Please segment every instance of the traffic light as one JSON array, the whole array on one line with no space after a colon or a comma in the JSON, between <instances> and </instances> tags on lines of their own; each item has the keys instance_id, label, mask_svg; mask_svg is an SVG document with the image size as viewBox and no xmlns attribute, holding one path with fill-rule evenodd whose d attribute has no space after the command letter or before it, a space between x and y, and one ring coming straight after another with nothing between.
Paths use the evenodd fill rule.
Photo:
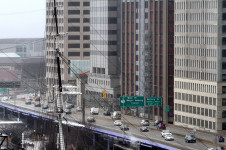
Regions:
<instances>
[{"instance_id":1,"label":"traffic light","mask_svg":"<svg viewBox=\"0 0 226 150\"><path fill-rule=\"evenodd\" d=\"M106 98L106 93L107 93L105 89L103 92L102 90L102 97L105 98Z\"/></svg>"}]
</instances>

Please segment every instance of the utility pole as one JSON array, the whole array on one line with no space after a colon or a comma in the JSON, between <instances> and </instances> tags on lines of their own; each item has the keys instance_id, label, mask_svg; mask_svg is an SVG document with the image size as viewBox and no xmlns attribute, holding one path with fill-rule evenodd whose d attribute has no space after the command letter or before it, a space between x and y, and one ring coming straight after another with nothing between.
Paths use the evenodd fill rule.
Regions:
<instances>
[{"instance_id":1,"label":"utility pole","mask_svg":"<svg viewBox=\"0 0 226 150\"><path fill-rule=\"evenodd\" d=\"M62 90L61 73L60 63L60 59L59 56L60 58L59 43L59 35L58 26L57 11L56 0L54 0L54 12L56 27L55 45L56 53L57 68L58 78L58 85L59 85L57 90L58 92L57 91L58 95L57 93L57 99L56 104L57 102L57 107L56 111L58 115L58 122L59 134L59 138L60 150L65 150L64 138L63 134L62 123L62 117L63 109L61 96Z\"/></svg>"}]
</instances>

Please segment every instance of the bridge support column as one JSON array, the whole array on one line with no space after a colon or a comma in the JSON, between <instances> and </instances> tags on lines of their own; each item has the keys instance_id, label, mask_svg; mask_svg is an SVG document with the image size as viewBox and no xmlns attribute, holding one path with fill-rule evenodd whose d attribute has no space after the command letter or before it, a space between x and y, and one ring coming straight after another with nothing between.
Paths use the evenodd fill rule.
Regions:
<instances>
[{"instance_id":1,"label":"bridge support column","mask_svg":"<svg viewBox=\"0 0 226 150\"><path fill-rule=\"evenodd\" d=\"M95 146L95 133L93 133L93 146Z\"/></svg>"},{"instance_id":2,"label":"bridge support column","mask_svg":"<svg viewBox=\"0 0 226 150\"><path fill-rule=\"evenodd\" d=\"M33 124L35 131L37 128L37 122L35 118L34 120L34 124Z\"/></svg>"},{"instance_id":3,"label":"bridge support column","mask_svg":"<svg viewBox=\"0 0 226 150\"><path fill-rule=\"evenodd\" d=\"M3 110L2 119L5 120L5 118L6 112L4 111L6 111L4 107Z\"/></svg>"},{"instance_id":4,"label":"bridge support column","mask_svg":"<svg viewBox=\"0 0 226 150\"><path fill-rule=\"evenodd\" d=\"M21 120L20 119L20 113L18 111L18 117L17 121Z\"/></svg>"},{"instance_id":5,"label":"bridge support column","mask_svg":"<svg viewBox=\"0 0 226 150\"><path fill-rule=\"evenodd\" d=\"M108 146L107 150L110 150L110 139L108 135L108 139L107 143L108 141Z\"/></svg>"},{"instance_id":6,"label":"bridge support column","mask_svg":"<svg viewBox=\"0 0 226 150\"><path fill-rule=\"evenodd\" d=\"M10 114L9 119L11 119L13 118L13 112L11 110L10 112L9 116Z\"/></svg>"}]
</instances>

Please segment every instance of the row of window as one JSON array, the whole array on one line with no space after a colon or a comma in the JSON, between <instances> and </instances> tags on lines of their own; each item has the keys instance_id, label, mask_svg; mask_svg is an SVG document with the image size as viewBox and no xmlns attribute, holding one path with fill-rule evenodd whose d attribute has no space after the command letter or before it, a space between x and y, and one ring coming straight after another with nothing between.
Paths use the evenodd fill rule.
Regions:
<instances>
[{"instance_id":1,"label":"row of window","mask_svg":"<svg viewBox=\"0 0 226 150\"><path fill-rule=\"evenodd\" d=\"M218 14L216 13L178 13L180 14L175 13L175 21L186 21L184 20L189 21L210 21L217 20L218 18ZM223 14L222 18L223 20L225 19Z\"/></svg>"},{"instance_id":2,"label":"row of window","mask_svg":"<svg viewBox=\"0 0 226 150\"><path fill-rule=\"evenodd\" d=\"M107 6L109 7L92 7L90 8L91 12L98 12L111 11L117 11L117 7Z\"/></svg>"},{"instance_id":3,"label":"row of window","mask_svg":"<svg viewBox=\"0 0 226 150\"><path fill-rule=\"evenodd\" d=\"M208 85L196 83L192 83L179 81L175 81L174 83L174 87L180 89L190 90L200 92L210 93L214 93L218 92L215 90L217 89L216 86L212 85Z\"/></svg>"},{"instance_id":4,"label":"row of window","mask_svg":"<svg viewBox=\"0 0 226 150\"><path fill-rule=\"evenodd\" d=\"M176 42L174 43L183 44L199 44L197 45L203 44L212 45L216 45L218 41L217 37L200 37L184 36L175 36L174 41Z\"/></svg>"},{"instance_id":5,"label":"row of window","mask_svg":"<svg viewBox=\"0 0 226 150\"><path fill-rule=\"evenodd\" d=\"M117 41L112 41L98 40L91 40L90 43L96 45L117 45Z\"/></svg>"},{"instance_id":6,"label":"row of window","mask_svg":"<svg viewBox=\"0 0 226 150\"><path fill-rule=\"evenodd\" d=\"M68 46L68 48L80 48L80 43L69 43ZM88 43L83 43L83 48L90 48L90 44Z\"/></svg>"},{"instance_id":7,"label":"row of window","mask_svg":"<svg viewBox=\"0 0 226 150\"><path fill-rule=\"evenodd\" d=\"M106 86L110 86L110 81L103 80L93 79L89 79L88 82L90 84L102 85Z\"/></svg>"},{"instance_id":8,"label":"row of window","mask_svg":"<svg viewBox=\"0 0 226 150\"><path fill-rule=\"evenodd\" d=\"M68 10L68 15L80 14L80 10ZM83 10L83 15L90 14L90 10Z\"/></svg>"},{"instance_id":9,"label":"row of window","mask_svg":"<svg viewBox=\"0 0 226 150\"><path fill-rule=\"evenodd\" d=\"M175 62L174 64L175 66L190 67L202 68L211 69L216 69L217 64L216 63L215 61L210 61L202 60L198 59L200 60L183 59L179 59L175 58ZM222 65L222 69L226 69L226 62L223 62Z\"/></svg>"},{"instance_id":10,"label":"row of window","mask_svg":"<svg viewBox=\"0 0 226 150\"><path fill-rule=\"evenodd\" d=\"M80 37L80 35L68 35L68 40L81 40ZM83 35L83 40L90 40L90 36L88 35Z\"/></svg>"},{"instance_id":11,"label":"row of window","mask_svg":"<svg viewBox=\"0 0 226 150\"><path fill-rule=\"evenodd\" d=\"M202 108L194 106L192 106L181 104L176 103L174 104L174 108L177 112L178 111L189 113L194 114L194 116L199 115L207 117L210 117L215 118L216 110L214 110L206 108ZM222 111L222 118L226 118L226 111Z\"/></svg>"},{"instance_id":12,"label":"row of window","mask_svg":"<svg viewBox=\"0 0 226 150\"><path fill-rule=\"evenodd\" d=\"M179 123L191 125L204 128L211 129L215 130L215 122L205 120L193 118L194 117L188 117L175 114L174 117L174 121ZM222 130L225 130L226 128L226 124L222 123Z\"/></svg>"},{"instance_id":13,"label":"row of window","mask_svg":"<svg viewBox=\"0 0 226 150\"><path fill-rule=\"evenodd\" d=\"M47 1L46 6L51 8L52 7L53 9L54 5L53 0L52 2L48 2ZM61 2L56 2L56 6L60 6L61 4L61 6L65 3Z\"/></svg>"},{"instance_id":14,"label":"row of window","mask_svg":"<svg viewBox=\"0 0 226 150\"><path fill-rule=\"evenodd\" d=\"M175 2L175 9L200 9L200 8L204 9L208 8L209 9L217 8L218 6L218 1L216 0L215 1L211 0L207 0L201 1L203 0L199 1L201 0L195 1L186 1L180 2L180 0L176 1ZM224 1L223 4L223 8L226 8L226 5Z\"/></svg>"},{"instance_id":15,"label":"row of window","mask_svg":"<svg viewBox=\"0 0 226 150\"><path fill-rule=\"evenodd\" d=\"M68 52L68 56L70 57L71 56L80 56L80 52ZM90 56L90 52L83 52L83 56Z\"/></svg>"},{"instance_id":16,"label":"row of window","mask_svg":"<svg viewBox=\"0 0 226 150\"><path fill-rule=\"evenodd\" d=\"M51 10L47 10L46 13L46 15L50 15L50 16L54 15L54 11L50 9ZM65 11L61 10L57 10L57 15L64 15L63 14L63 12ZM60 16L58 16L58 17L59 17Z\"/></svg>"},{"instance_id":17,"label":"row of window","mask_svg":"<svg viewBox=\"0 0 226 150\"><path fill-rule=\"evenodd\" d=\"M179 47L175 47L174 50L174 54L177 55L187 55L198 56L213 57L217 57L217 50L213 49L209 49L197 48L187 48ZM222 56L225 57L226 57L226 49L223 49L222 52Z\"/></svg>"},{"instance_id":18,"label":"row of window","mask_svg":"<svg viewBox=\"0 0 226 150\"><path fill-rule=\"evenodd\" d=\"M216 81L217 77L217 75L213 73L209 73L200 71L201 70L193 71L187 71L187 68L183 68L184 70L181 69L181 67L179 71L177 67L175 67L174 73L174 77L185 78L195 79L202 80L212 81Z\"/></svg>"},{"instance_id":19,"label":"row of window","mask_svg":"<svg viewBox=\"0 0 226 150\"><path fill-rule=\"evenodd\" d=\"M216 98L209 97L205 96L195 95L185 93L175 92L174 95L175 99L180 100L187 101L195 103L199 103L208 105L212 105L216 106ZM223 104L225 104L225 101L224 103L222 102L222 106L224 106Z\"/></svg>"},{"instance_id":20,"label":"row of window","mask_svg":"<svg viewBox=\"0 0 226 150\"><path fill-rule=\"evenodd\" d=\"M105 68L93 67L92 70L93 73L101 74L105 74Z\"/></svg>"},{"instance_id":21,"label":"row of window","mask_svg":"<svg viewBox=\"0 0 226 150\"><path fill-rule=\"evenodd\" d=\"M115 17L92 17L90 21L90 23L97 24L117 24L117 18Z\"/></svg>"},{"instance_id":22,"label":"row of window","mask_svg":"<svg viewBox=\"0 0 226 150\"><path fill-rule=\"evenodd\" d=\"M80 23L80 18L68 18L68 23ZM83 23L89 23L90 22L90 18L83 18Z\"/></svg>"},{"instance_id":23,"label":"row of window","mask_svg":"<svg viewBox=\"0 0 226 150\"><path fill-rule=\"evenodd\" d=\"M68 6L80 6L80 2L68 2ZM83 2L83 6L90 6L90 2Z\"/></svg>"},{"instance_id":24,"label":"row of window","mask_svg":"<svg viewBox=\"0 0 226 150\"><path fill-rule=\"evenodd\" d=\"M68 29L69 32L80 32L80 26L69 26ZM89 32L90 31L90 27L88 26L84 26L83 28L83 32ZM82 32L82 31L81 30L81 32Z\"/></svg>"},{"instance_id":25,"label":"row of window","mask_svg":"<svg viewBox=\"0 0 226 150\"><path fill-rule=\"evenodd\" d=\"M190 32L188 33L193 32L202 32L213 33L217 33L218 27L217 25L188 25L183 24L179 25L175 25L175 32ZM222 27L222 31L225 31L226 33L225 29L226 31L226 25L223 25Z\"/></svg>"},{"instance_id":26,"label":"row of window","mask_svg":"<svg viewBox=\"0 0 226 150\"><path fill-rule=\"evenodd\" d=\"M51 24L55 23L55 18L46 18L46 23L51 23ZM64 19L65 18L58 18L58 23L63 23Z\"/></svg>"}]
</instances>

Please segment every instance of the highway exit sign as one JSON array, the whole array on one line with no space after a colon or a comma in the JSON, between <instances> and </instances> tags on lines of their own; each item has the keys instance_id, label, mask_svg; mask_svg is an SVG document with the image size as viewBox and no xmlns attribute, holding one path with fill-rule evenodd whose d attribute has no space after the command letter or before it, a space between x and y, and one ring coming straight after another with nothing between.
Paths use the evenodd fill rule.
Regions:
<instances>
[{"instance_id":1,"label":"highway exit sign","mask_svg":"<svg viewBox=\"0 0 226 150\"><path fill-rule=\"evenodd\" d=\"M144 105L144 96L121 96L120 99L120 106L123 107L123 106L126 107L143 107Z\"/></svg>"}]
</instances>

